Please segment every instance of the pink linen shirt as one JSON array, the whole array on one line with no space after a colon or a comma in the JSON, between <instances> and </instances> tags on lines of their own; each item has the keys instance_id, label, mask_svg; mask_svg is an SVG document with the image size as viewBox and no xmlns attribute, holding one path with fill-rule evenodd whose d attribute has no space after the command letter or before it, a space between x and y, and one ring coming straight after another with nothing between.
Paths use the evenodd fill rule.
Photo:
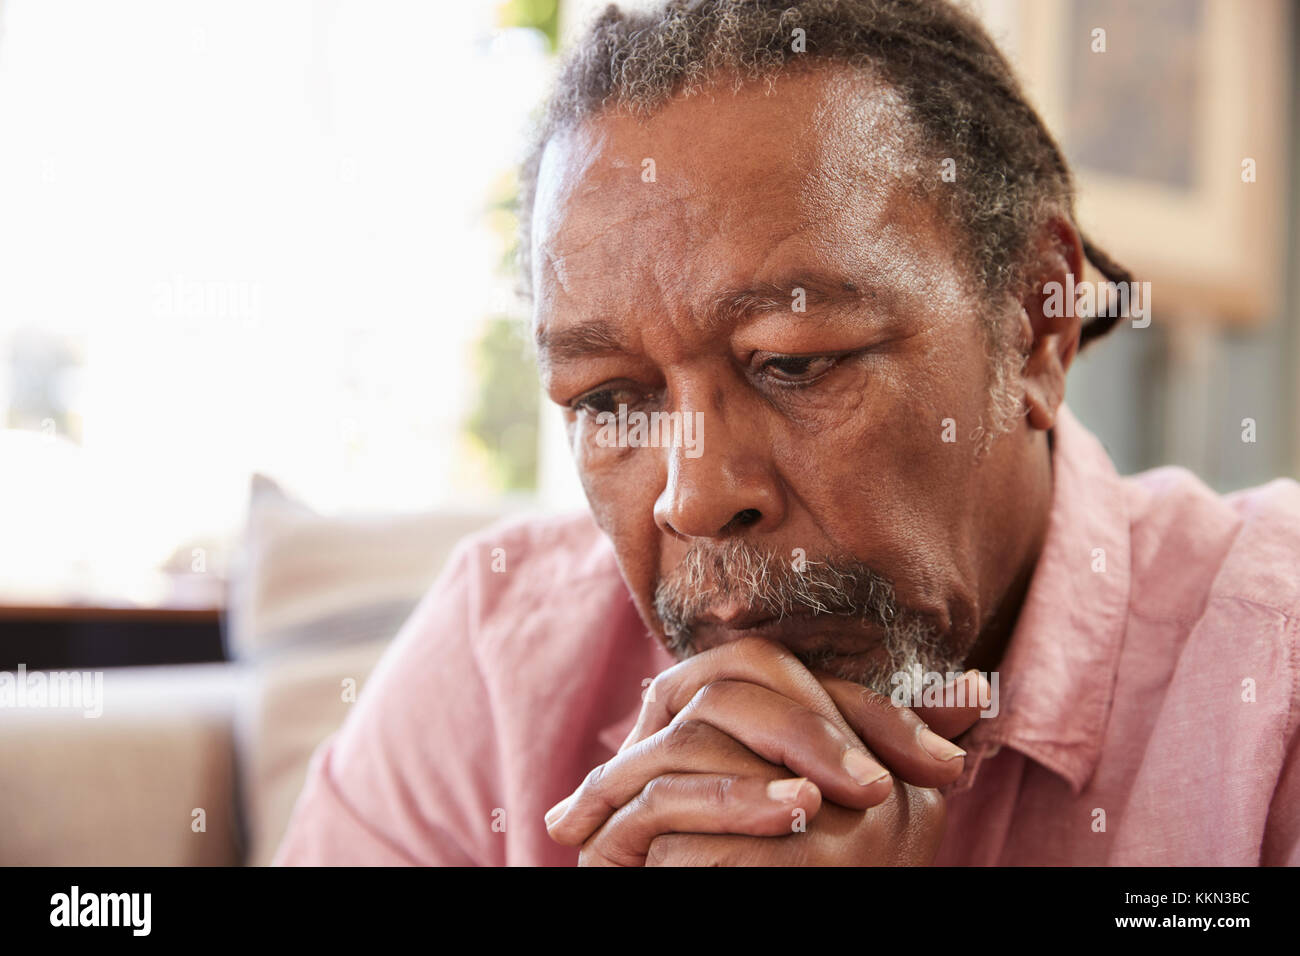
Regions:
<instances>
[{"instance_id":1,"label":"pink linen shirt","mask_svg":"<svg viewBox=\"0 0 1300 956\"><path fill-rule=\"evenodd\" d=\"M958 739L968 752L963 776L947 789L948 820L938 864L1296 865L1300 859L1300 485L1285 479L1223 497L1185 470L1168 467L1121 479L1098 440L1063 407L1053 436L1054 487L1047 538L999 674L1000 710ZM377 667L344 726L317 749L276 864L571 865L578 852L549 840L542 815L615 752L634 722L645 682L674 661L639 620L607 540L588 516L513 521L465 539Z\"/></svg>"}]
</instances>

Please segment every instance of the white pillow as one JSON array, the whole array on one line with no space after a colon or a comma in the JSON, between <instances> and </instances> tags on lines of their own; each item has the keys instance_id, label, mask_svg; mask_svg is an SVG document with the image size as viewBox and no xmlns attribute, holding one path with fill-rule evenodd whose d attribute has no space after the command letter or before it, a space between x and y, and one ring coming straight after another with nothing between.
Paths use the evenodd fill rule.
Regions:
<instances>
[{"instance_id":1,"label":"white pillow","mask_svg":"<svg viewBox=\"0 0 1300 956\"><path fill-rule=\"evenodd\" d=\"M451 550L461 538L500 517L499 511L461 509L396 515L325 517L296 501L269 477L253 476L248 519L230 574L226 637L228 657L237 660L255 659L290 648L317 647L391 637L436 577Z\"/></svg>"},{"instance_id":2,"label":"white pillow","mask_svg":"<svg viewBox=\"0 0 1300 956\"><path fill-rule=\"evenodd\" d=\"M226 638L229 657L246 663L252 674L237 720L236 745L248 843L246 863L264 866L273 857L317 746L340 725L352 705L343 698L343 680L354 680L358 691L390 641L434 581L458 540L500 517L500 512L481 510L338 518L321 516L287 494L274 481L255 475L245 536L231 571Z\"/></svg>"}]
</instances>

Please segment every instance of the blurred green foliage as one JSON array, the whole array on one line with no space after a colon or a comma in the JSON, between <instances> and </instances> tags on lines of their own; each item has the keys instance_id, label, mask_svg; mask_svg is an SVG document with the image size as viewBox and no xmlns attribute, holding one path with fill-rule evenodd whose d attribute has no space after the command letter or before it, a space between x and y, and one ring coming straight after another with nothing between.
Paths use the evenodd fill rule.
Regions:
<instances>
[{"instance_id":1,"label":"blurred green foliage","mask_svg":"<svg viewBox=\"0 0 1300 956\"><path fill-rule=\"evenodd\" d=\"M486 320L483 334L475 346L478 393L465 427L470 438L486 452L490 468L500 492L526 492L535 490L537 485L540 398L540 384L527 339L527 323L516 317L497 315ZM518 192L517 171L512 170L497 181L484 209L489 227L501 242L498 269L504 278L514 276L518 223L516 205ZM559 36L559 0L507 0L498 6L498 23L503 29L520 28L534 29L546 37L549 51L555 53Z\"/></svg>"},{"instance_id":2,"label":"blurred green foliage","mask_svg":"<svg viewBox=\"0 0 1300 956\"><path fill-rule=\"evenodd\" d=\"M494 315L485 322L483 334L474 347L478 387L475 404L466 423L467 432L487 454L498 492L533 491L537 484L540 382L529 345L527 321L522 316ZM498 180L484 210L490 230L499 238L501 252L497 269L506 280L514 278L518 223L515 205L517 178L513 171Z\"/></svg>"},{"instance_id":3,"label":"blurred green foliage","mask_svg":"<svg viewBox=\"0 0 1300 956\"><path fill-rule=\"evenodd\" d=\"M506 492L530 491L536 489L538 461L538 426L540 386L534 362L529 355L519 321L497 316L487 322L485 332L475 347L480 386L475 407L467 423L468 430L489 452L492 470L498 482L498 490Z\"/></svg>"},{"instance_id":4,"label":"blurred green foliage","mask_svg":"<svg viewBox=\"0 0 1300 956\"><path fill-rule=\"evenodd\" d=\"M547 37L550 52L554 53L558 45L559 33L558 29L560 6L559 0L506 0L498 6L498 21L502 27L523 27L536 29Z\"/></svg>"}]
</instances>

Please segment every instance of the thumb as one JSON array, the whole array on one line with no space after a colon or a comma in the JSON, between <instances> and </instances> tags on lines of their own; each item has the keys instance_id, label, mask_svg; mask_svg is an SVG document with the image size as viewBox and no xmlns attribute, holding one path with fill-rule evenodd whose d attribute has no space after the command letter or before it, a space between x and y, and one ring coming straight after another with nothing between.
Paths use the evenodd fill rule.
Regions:
<instances>
[{"instance_id":1,"label":"thumb","mask_svg":"<svg viewBox=\"0 0 1300 956\"><path fill-rule=\"evenodd\" d=\"M950 740L970 729L979 720L981 712L991 699L991 688L983 674L976 670L970 670L944 685L937 694L926 693L923 698L923 704L912 709L936 733Z\"/></svg>"}]
</instances>

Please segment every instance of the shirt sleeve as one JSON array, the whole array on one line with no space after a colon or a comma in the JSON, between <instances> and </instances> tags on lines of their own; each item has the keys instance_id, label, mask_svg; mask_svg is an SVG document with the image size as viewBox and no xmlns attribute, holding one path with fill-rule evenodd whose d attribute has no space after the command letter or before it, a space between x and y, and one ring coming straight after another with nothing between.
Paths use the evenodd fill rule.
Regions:
<instances>
[{"instance_id":1,"label":"shirt sleeve","mask_svg":"<svg viewBox=\"0 0 1300 956\"><path fill-rule=\"evenodd\" d=\"M1286 752L1269 809L1260 859L1261 865L1300 866L1300 685L1300 663L1296 659L1300 654L1300 618L1293 617L1289 622L1285 634L1292 661L1291 676L1291 706L1286 735Z\"/></svg>"},{"instance_id":2,"label":"shirt sleeve","mask_svg":"<svg viewBox=\"0 0 1300 956\"><path fill-rule=\"evenodd\" d=\"M489 698L474 649L475 549L464 543L457 547L442 574L411 615L365 685L343 726L317 749L273 865L489 865L498 863L500 841L492 840L492 810L497 784L497 743Z\"/></svg>"},{"instance_id":3,"label":"shirt sleeve","mask_svg":"<svg viewBox=\"0 0 1300 956\"><path fill-rule=\"evenodd\" d=\"M276 866L365 866L474 865L475 861L460 848L449 833L439 833L432 854L423 860L417 859L404 847L394 842L379 828L370 824L361 811L351 805L346 794L347 784L338 782L333 767L334 740L332 736L314 755L305 785L297 803L291 824L272 864Z\"/></svg>"}]
</instances>

